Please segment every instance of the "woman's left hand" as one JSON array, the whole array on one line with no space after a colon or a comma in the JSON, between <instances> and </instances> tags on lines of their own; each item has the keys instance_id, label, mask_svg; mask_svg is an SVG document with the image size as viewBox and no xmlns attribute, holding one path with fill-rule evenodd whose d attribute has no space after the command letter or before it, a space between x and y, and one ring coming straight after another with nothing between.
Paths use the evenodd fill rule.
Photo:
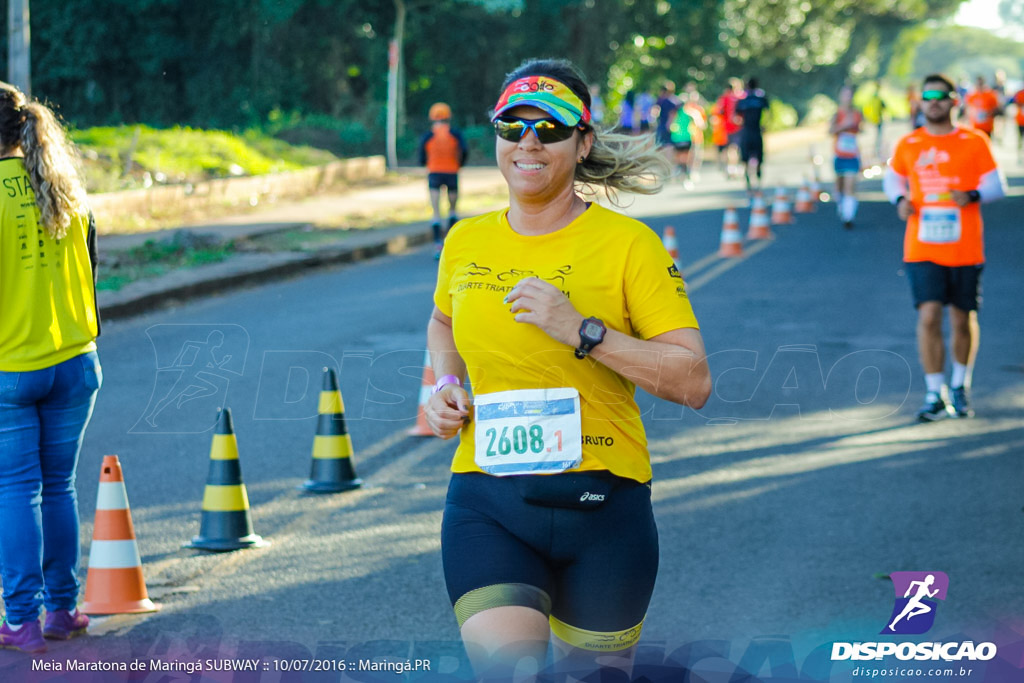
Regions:
<instances>
[{"instance_id":1,"label":"woman's left hand","mask_svg":"<svg viewBox=\"0 0 1024 683\"><path fill-rule=\"evenodd\" d=\"M579 330L584 318L562 292L552 284L535 277L520 280L505 298L505 303L512 303L511 310L517 322L535 325L554 339L575 348L580 344Z\"/></svg>"}]
</instances>

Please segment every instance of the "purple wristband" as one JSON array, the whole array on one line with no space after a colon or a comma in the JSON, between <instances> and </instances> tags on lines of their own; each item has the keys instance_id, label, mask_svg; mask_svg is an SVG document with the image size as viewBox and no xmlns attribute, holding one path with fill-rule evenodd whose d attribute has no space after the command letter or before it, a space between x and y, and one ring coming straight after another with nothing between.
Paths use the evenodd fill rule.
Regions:
<instances>
[{"instance_id":1,"label":"purple wristband","mask_svg":"<svg viewBox=\"0 0 1024 683\"><path fill-rule=\"evenodd\" d=\"M454 384L460 387L462 386L461 380L456 375L445 375L436 382L431 393L433 394L438 392L447 385Z\"/></svg>"}]
</instances>

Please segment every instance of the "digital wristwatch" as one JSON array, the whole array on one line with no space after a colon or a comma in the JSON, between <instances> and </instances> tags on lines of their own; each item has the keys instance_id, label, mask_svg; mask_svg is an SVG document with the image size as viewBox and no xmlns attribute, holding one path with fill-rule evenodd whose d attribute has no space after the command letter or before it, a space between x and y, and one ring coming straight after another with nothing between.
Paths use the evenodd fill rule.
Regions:
<instances>
[{"instance_id":1,"label":"digital wristwatch","mask_svg":"<svg viewBox=\"0 0 1024 683\"><path fill-rule=\"evenodd\" d=\"M574 354L577 359L582 359L586 357L590 351L604 340L607 329L603 322L599 319L594 317L584 318L581 324L579 331L580 339L580 346L574 350Z\"/></svg>"}]
</instances>

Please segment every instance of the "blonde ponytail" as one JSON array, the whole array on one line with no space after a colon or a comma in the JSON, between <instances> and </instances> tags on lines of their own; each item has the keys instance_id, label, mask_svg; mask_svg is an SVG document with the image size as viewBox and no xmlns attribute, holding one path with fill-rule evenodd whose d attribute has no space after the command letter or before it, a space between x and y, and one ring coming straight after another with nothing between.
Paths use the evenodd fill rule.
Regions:
<instances>
[{"instance_id":1,"label":"blonde ponytail","mask_svg":"<svg viewBox=\"0 0 1024 683\"><path fill-rule=\"evenodd\" d=\"M30 183L35 193L43 226L52 237L59 238L66 236L73 217L85 209L86 195L79 171L79 158L76 150L68 140L62 127L51 110L40 102L34 101L23 106L24 118L20 132L20 146L23 152Z\"/></svg>"},{"instance_id":2,"label":"blonde ponytail","mask_svg":"<svg viewBox=\"0 0 1024 683\"><path fill-rule=\"evenodd\" d=\"M618 200L618 192L642 194L655 194L660 192L671 172L671 167L661 152L657 150L653 135L634 136L612 133L594 129L592 146L588 155L576 168L575 178L583 194L596 195L599 187L603 188L605 194L614 205L621 206Z\"/></svg>"}]
</instances>

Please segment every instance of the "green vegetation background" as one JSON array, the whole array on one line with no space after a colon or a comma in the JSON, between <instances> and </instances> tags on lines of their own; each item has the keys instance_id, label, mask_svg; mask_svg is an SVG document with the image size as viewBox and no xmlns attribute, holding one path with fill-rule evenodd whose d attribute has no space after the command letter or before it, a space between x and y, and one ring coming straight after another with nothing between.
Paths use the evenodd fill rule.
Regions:
<instances>
[{"instance_id":1,"label":"green vegetation background","mask_svg":"<svg viewBox=\"0 0 1024 683\"><path fill-rule=\"evenodd\" d=\"M198 4L161 0L33 0L31 7L33 94L55 105L89 155L102 166L94 182L107 187L124 175L128 155L141 168L171 180L197 173L212 176L262 172L319 162L318 149L340 157L383 153L387 111L388 53L399 5L407 9L402 46L403 72L398 153L402 163L414 162L417 140L427 126L425 113L433 101L448 101L472 148L471 162L487 162L494 152L486 118L504 74L528 56L566 56L578 64L602 93L609 120L628 89L652 89L666 79L693 83L712 102L731 77L757 76L776 103L768 127L827 118L831 99L845 81L862 88L883 77L889 113L899 113L905 86L927 71L948 71L955 77L1003 68L1011 78L1022 74L1024 46L981 31L947 26L962 0L209 0ZM228 130L233 136L201 135L198 129Z\"/></svg>"}]
</instances>

